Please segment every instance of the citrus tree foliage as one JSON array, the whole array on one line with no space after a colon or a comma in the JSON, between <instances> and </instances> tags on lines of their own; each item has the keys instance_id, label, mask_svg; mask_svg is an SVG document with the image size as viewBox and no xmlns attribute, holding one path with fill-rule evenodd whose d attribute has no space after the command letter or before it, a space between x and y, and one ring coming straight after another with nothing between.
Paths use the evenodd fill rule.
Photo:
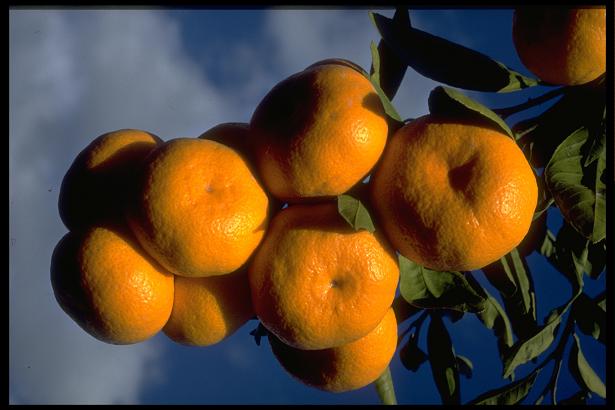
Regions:
<instances>
[{"instance_id":1,"label":"citrus tree foliage","mask_svg":"<svg viewBox=\"0 0 615 410\"><path fill-rule=\"evenodd\" d=\"M400 271L400 295L393 304L400 327L397 356L407 370L413 373L428 363L443 404L460 404L462 378L472 378L472 359L457 355L447 327L452 326L465 314L475 315L484 326L492 331L498 347L504 383L502 387L482 393L466 404L583 404L592 395L606 398L605 384L585 359L578 333L589 335L598 343L606 344L606 292L593 299L583 292L584 281L596 279L604 273L606 261L606 100L604 75L585 85L556 87L525 76L479 52L412 27L409 10L398 7L393 18L370 12L370 17L381 37L379 44L371 44L372 63L369 73L347 60L333 60L329 62L353 66L371 81L378 93L388 116L391 134L404 124L403 115L396 110L393 100L408 68L442 84L431 91L428 102L430 113L474 120L498 128L517 142L537 174L539 201L529 233L519 246L497 262L483 268L485 276L497 291L502 304L474 278L472 272L435 272L398 255ZM534 292L531 270L525 257L535 250L570 282L570 298L543 318L536 314L536 300L542 296ZM370 216L370 203L362 182L346 194L338 197L338 211L354 229L379 230ZM537 85L553 87L543 95L516 106L492 109L465 95L462 90L497 93L520 93ZM374 384L383 403L396 404L393 380L388 369ZM564 362L580 389L572 395L564 398L557 394L558 380ZM509 117L559 97L558 102L534 117L511 124ZM559 232L551 232L545 223L548 210L561 213L564 221ZM540 379L547 381L535 402L527 403L526 398ZM516 369L528 362L535 367L520 380L515 377ZM258 344L267 331L260 325L252 332ZM420 331L427 332L427 346L419 346ZM450 318L449 326L442 317ZM544 369L553 361L551 370Z\"/></svg>"}]
</instances>

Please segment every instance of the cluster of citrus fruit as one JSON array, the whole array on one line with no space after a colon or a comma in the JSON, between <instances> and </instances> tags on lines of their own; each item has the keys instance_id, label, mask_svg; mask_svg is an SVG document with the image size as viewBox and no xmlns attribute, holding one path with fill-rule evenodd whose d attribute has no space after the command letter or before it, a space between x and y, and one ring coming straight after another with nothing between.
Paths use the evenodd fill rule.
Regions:
<instances>
[{"instance_id":1,"label":"cluster of citrus fruit","mask_svg":"<svg viewBox=\"0 0 615 410\"><path fill-rule=\"evenodd\" d=\"M140 343L161 331L178 343L205 347L223 340L256 315L267 329L272 350L286 371L311 386L338 392L360 388L374 381L386 369L397 347L397 324L392 305L400 276L395 250L419 264L438 270L467 270L481 268L515 248L528 231L538 197L534 173L514 141L505 134L483 125L426 114L391 133L383 106L371 82L351 65L329 61L315 64L277 84L260 102L249 123L224 123L195 138L177 138L164 141L149 132L127 129L107 133L95 139L79 154L64 177L59 200L60 215L69 231L56 247L52 258L51 281L59 305L89 334L111 344ZM379 227L375 232L353 229L338 212L335 198L363 182L370 174L368 204Z\"/></svg>"}]
</instances>

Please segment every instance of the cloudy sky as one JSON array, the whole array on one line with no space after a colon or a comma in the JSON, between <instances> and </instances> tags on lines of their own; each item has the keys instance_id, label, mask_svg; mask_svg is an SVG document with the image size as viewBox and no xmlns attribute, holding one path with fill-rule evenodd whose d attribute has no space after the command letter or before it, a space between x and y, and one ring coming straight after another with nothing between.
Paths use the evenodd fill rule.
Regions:
<instances>
[{"instance_id":1,"label":"cloudy sky","mask_svg":"<svg viewBox=\"0 0 615 410\"><path fill-rule=\"evenodd\" d=\"M166 139L198 135L215 125L227 121L247 122L259 101L275 83L320 59L336 57L349 59L368 69L370 64L369 43L379 38L368 17L367 9L287 10L274 9L252 10L131 10L11 9L9 13L9 403L375 403L379 400L372 386L345 394L331 394L308 388L289 377L274 360L266 340L258 348L248 333L257 325L252 320L224 343L204 349L178 346L161 334L143 343L130 346L111 346L97 341L76 325L59 307L54 298L49 279L50 258L55 245L66 232L56 209L61 179L75 157L94 137L113 130L132 127L149 131ZM411 13L414 26L477 49L519 71L526 73L513 51L510 33L511 10L423 10ZM451 331L460 354L475 359L475 378L462 381L462 401L467 401L481 391L502 385L495 343L483 343L492 335L475 320L467 317ZM400 403L440 403L427 364L417 374L405 371L396 357L391 365ZM427 95L437 84L409 70L394 103L404 118L427 114ZM536 288L555 284L567 290L564 279L546 266ZM599 346L587 357L603 377L604 373L604 350ZM568 297L566 291L539 306L544 313ZM496 106L510 96L496 96L486 101ZM572 381L563 377L563 384L573 390ZM478 360L484 356L494 357L493 362ZM392 17L391 9L381 13Z\"/></svg>"}]
</instances>

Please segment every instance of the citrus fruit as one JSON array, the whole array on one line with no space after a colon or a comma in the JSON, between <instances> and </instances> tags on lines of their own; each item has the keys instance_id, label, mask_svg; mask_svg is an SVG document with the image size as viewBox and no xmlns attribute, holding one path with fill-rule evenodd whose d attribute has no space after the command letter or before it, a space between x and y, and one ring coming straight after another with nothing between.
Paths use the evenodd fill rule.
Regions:
<instances>
[{"instance_id":1,"label":"citrus fruit","mask_svg":"<svg viewBox=\"0 0 615 410\"><path fill-rule=\"evenodd\" d=\"M361 388L375 381L386 369L395 353L397 342L397 323L393 309L389 309L383 319L373 330L363 337L353 342L341 346L320 350L301 350L288 346L273 336L269 337L270 345L275 356L285 370L293 376L307 385L331 392L344 392Z\"/></svg>"},{"instance_id":2,"label":"citrus fruit","mask_svg":"<svg viewBox=\"0 0 615 410\"><path fill-rule=\"evenodd\" d=\"M168 337L176 342L187 345L200 346L208 346L219 342L232 334L254 316L246 271L243 269L230 274L218 276L193 278L176 276L173 309L169 320L162 330Z\"/></svg>"},{"instance_id":3,"label":"citrus fruit","mask_svg":"<svg viewBox=\"0 0 615 410\"><path fill-rule=\"evenodd\" d=\"M130 344L143 341L153 336L162 329L171 314L174 292L174 276L162 268L144 253L128 233L102 226L95 226L83 231L71 231L60 240L53 253L51 267L51 281L55 296L61 308L84 330L99 340L114 344Z\"/></svg>"},{"instance_id":4,"label":"citrus fruit","mask_svg":"<svg viewBox=\"0 0 615 410\"><path fill-rule=\"evenodd\" d=\"M606 68L606 8L537 7L516 8L513 17L513 39L518 54L523 64L540 79L551 84L574 85L590 82L605 72Z\"/></svg>"},{"instance_id":5,"label":"citrus fruit","mask_svg":"<svg viewBox=\"0 0 615 410\"><path fill-rule=\"evenodd\" d=\"M234 122L227 122L225 123L220 123L201 134L198 138L215 141L225 145L235 150L246 159L250 166L253 162L253 154L250 145L251 138L249 125L248 123Z\"/></svg>"},{"instance_id":6,"label":"citrus fruit","mask_svg":"<svg viewBox=\"0 0 615 410\"><path fill-rule=\"evenodd\" d=\"M270 193L281 200L292 202L338 195L343 193L366 176L379 158L385 146L388 128L382 104L372 84L358 71L348 66L339 64L317 64L287 78L276 85L262 100L254 111L250 124L258 171Z\"/></svg>"},{"instance_id":7,"label":"citrus fruit","mask_svg":"<svg viewBox=\"0 0 615 410\"><path fill-rule=\"evenodd\" d=\"M232 149L214 141L192 138L177 138L162 144L146 158L141 178L133 201L127 212L129 225L146 251L168 270L180 276L201 277L227 274L236 270L246 262L262 239L268 223L268 199L243 158Z\"/></svg>"},{"instance_id":8,"label":"citrus fruit","mask_svg":"<svg viewBox=\"0 0 615 410\"><path fill-rule=\"evenodd\" d=\"M484 125L470 121L454 120L431 115L426 115L406 124L393 135L383 155L382 161L370 180L371 201L377 217L392 244L401 254L419 264L435 270L452 271L478 269L498 259L516 247L528 232L537 202L537 183L531 168L519 147L506 134Z\"/></svg>"},{"instance_id":9,"label":"citrus fruit","mask_svg":"<svg viewBox=\"0 0 615 410\"><path fill-rule=\"evenodd\" d=\"M215 141L225 145L233 149L244 158L247 164L250 168L253 174L261 186L265 186L256 170L256 162L252 146L252 135L250 131L249 123L233 122L226 123L221 123L213 127L201 134L198 138ZM269 196L269 216L274 214L281 208L282 203L273 196Z\"/></svg>"},{"instance_id":10,"label":"citrus fruit","mask_svg":"<svg viewBox=\"0 0 615 410\"><path fill-rule=\"evenodd\" d=\"M98 223L115 222L122 220L126 197L134 182L134 178L141 160L155 147L162 142L159 137L144 131L133 129L123 129L104 134L96 138L78 154L63 179L59 196L59 211L62 221L69 230L84 228Z\"/></svg>"},{"instance_id":11,"label":"citrus fruit","mask_svg":"<svg viewBox=\"0 0 615 410\"><path fill-rule=\"evenodd\" d=\"M383 317L393 301L399 277L399 271L394 254L382 238L365 230L355 231L338 213L335 203L291 205L278 213L272 220L267 235L253 257L248 269L252 299L255 311L264 326L287 344L300 349L313 350L339 346L356 340L373 330Z\"/></svg>"}]
</instances>

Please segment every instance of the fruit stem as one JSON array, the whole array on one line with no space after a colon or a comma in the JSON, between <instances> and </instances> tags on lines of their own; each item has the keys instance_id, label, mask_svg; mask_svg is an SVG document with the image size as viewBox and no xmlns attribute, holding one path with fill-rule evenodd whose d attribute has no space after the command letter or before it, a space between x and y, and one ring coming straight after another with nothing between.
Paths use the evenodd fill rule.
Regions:
<instances>
[{"instance_id":1,"label":"fruit stem","mask_svg":"<svg viewBox=\"0 0 615 410\"><path fill-rule=\"evenodd\" d=\"M538 97L534 98L530 98L525 102L521 104L513 106L493 109L493 111L504 119L514 114L529 108L539 105L564 93L569 87L561 87L550 91Z\"/></svg>"},{"instance_id":2,"label":"fruit stem","mask_svg":"<svg viewBox=\"0 0 615 410\"><path fill-rule=\"evenodd\" d=\"M387 405L396 405L397 403L394 387L392 376L388 365L386 369L383 373L374 383L378 394L382 404Z\"/></svg>"}]
</instances>

